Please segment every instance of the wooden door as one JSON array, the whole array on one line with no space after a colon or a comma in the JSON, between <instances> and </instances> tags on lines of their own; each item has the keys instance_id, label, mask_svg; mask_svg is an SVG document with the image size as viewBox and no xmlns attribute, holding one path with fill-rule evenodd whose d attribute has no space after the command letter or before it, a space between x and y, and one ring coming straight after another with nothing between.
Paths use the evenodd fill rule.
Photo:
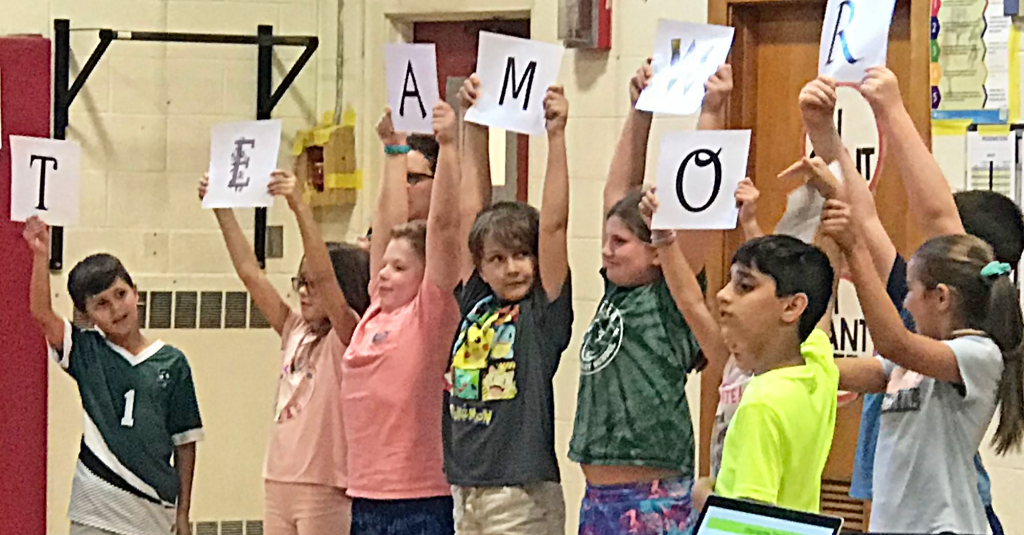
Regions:
<instances>
[{"instance_id":1,"label":"wooden door","mask_svg":"<svg viewBox=\"0 0 1024 535\"><path fill-rule=\"evenodd\" d=\"M446 101L446 81L452 78L464 78L475 72L480 30L523 38L530 38L530 19L496 19L492 20L445 22L418 22L413 25L413 42L422 43L434 43L438 62L438 78L440 82L440 97ZM515 136L514 165L515 171L514 176L509 176L510 182L514 180L514 192L510 191L507 196L522 202L528 202L528 172L529 136L520 134ZM504 196L496 192L496 200Z\"/></svg>"},{"instance_id":2,"label":"wooden door","mask_svg":"<svg viewBox=\"0 0 1024 535\"><path fill-rule=\"evenodd\" d=\"M730 59L735 77L735 88L729 105L728 128L753 130L748 172L762 193L757 212L762 228L772 229L783 214L788 193L775 176L802 155L804 134L797 98L801 87L816 76L819 44L826 1L820 0L708 0L709 23L735 26L736 35ZM929 4L927 0L898 0L890 36L888 65L899 78L903 98L922 136L930 139L928 57ZM825 470L824 505L827 510L848 517L849 529L864 528L864 505L845 497L852 471L861 404L857 402L839 410L832 452ZM906 196L894 165L884 165L876 193L879 216L898 250L905 255L920 243L920 235L906 216ZM708 451L721 378L721 367L703 372L702 388L700 446L703 453ZM709 290L721 288L733 253L743 240L737 230L725 234L718 251L720 262L708 262ZM707 474L709 470L707 455L701 455L700 473Z\"/></svg>"}]
</instances>

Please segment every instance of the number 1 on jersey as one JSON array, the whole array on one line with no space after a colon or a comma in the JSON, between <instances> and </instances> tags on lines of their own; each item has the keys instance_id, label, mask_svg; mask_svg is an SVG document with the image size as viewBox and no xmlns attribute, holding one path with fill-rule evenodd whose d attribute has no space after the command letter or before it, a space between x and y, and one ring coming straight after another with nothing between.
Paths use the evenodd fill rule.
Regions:
<instances>
[{"instance_id":1,"label":"number 1 on jersey","mask_svg":"<svg viewBox=\"0 0 1024 535\"><path fill-rule=\"evenodd\" d=\"M125 427L133 427L134 423L133 412L134 412L135 390L131 389L125 395L125 410L124 415L121 421L121 425Z\"/></svg>"}]
</instances>

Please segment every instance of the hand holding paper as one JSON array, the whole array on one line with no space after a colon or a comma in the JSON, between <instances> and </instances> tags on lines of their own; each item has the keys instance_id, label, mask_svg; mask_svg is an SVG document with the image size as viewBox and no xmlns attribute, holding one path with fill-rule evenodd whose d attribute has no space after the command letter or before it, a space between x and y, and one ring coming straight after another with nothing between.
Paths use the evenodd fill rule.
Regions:
<instances>
[{"instance_id":1,"label":"hand holding paper","mask_svg":"<svg viewBox=\"0 0 1024 535\"><path fill-rule=\"evenodd\" d=\"M459 91L459 100L460 110L464 113L475 104L479 94L480 86L480 77L475 72L463 81L463 85Z\"/></svg>"},{"instance_id":2,"label":"hand holding paper","mask_svg":"<svg viewBox=\"0 0 1024 535\"><path fill-rule=\"evenodd\" d=\"M883 117L889 112L903 109L903 104L898 84L898 80L892 71L883 66L868 69L860 88L861 93L871 106L876 116Z\"/></svg>"},{"instance_id":3,"label":"hand holding paper","mask_svg":"<svg viewBox=\"0 0 1024 535\"><path fill-rule=\"evenodd\" d=\"M799 96L799 104L805 124L809 130L828 128L834 128L834 114L837 98L835 81L831 78L826 76L819 77L805 85Z\"/></svg>"},{"instance_id":4,"label":"hand holding paper","mask_svg":"<svg viewBox=\"0 0 1024 535\"><path fill-rule=\"evenodd\" d=\"M643 91L646 89L653 75L652 59L650 56L641 66L630 81L630 89L631 105L635 108L638 100Z\"/></svg>"},{"instance_id":5,"label":"hand holding paper","mask_svg":"<svg viewBox=\"0 0 1024 535\"><path fill-rule=\"evenodd\" d=\"M23 233L23 237L28 245L33 254L49 258L50 236L49 226L37 216L33 216L27 219Z\"/></svg>"}]
</instances>

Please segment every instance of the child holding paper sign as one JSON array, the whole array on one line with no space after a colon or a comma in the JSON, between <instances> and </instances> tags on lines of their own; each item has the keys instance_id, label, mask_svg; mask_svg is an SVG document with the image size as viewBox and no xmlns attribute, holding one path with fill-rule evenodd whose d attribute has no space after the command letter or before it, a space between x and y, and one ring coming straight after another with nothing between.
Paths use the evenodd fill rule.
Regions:
<instances>
[{"instance_id":1,"label":"child holding paper sign","mask_svg":"<svg viewBox=\"0 0 1024 535\"><path fill-rule=\"evenodd\" d=\"M352 535L385 535L394 534L441 535L454 533L451 492L442 469L442 402L445 368L459 317L454 291L459 281L460 241L459 172L454 111L441 102L433 110L433 124L440 151L437 172L432 189L428 221L408 221L407 155L410 150L405 135L394 130L388 110L378 126L378 133L385 146L386 162L374 220L375 237L371 242L370 267L370 306L356 327L343 360L342 403L345 409L345 430L348 443L349 494L352 498Z\"/></svg>"},{"instance_id":2,"label":"child holding paper sign","mask_svg":"<svg viewBox=\"0 0 1024 535\"><path fill-rule=\"evenodd\" d=\"M81 329L55 313L51 304L49 261L50 228L37 217L28 219L23 235L34 255L30 294L30 311L46 338L52 358L76 381L81 397L85 423L68 512L71 535L191 533L189 519L196 448L203 432L190 366L181 351L158 340L150 340L141 333L138 314L138 293L131 277L119 260L108 254L95 254L79 262L68 275L68 291L77 311L82 312L97 329Z\"/></svg>"},{"instance_id":3,"label":"child holding paper sign","mask_svg":"<svg viewBox=\"0 0 1024 535\"><path fill-rule=\"evenodd\" d=\"M264 274L231 208L214 210L234 267L257 307L282 339L281 363L274 421L271 430L263 473L265 488L264 531L269 535L311 535L348 534L351 523L351 500L344 494L347 487L347 465L342 406L338 401L341 387L341 361L359 317L368 307L368 255L358 247L324 243L310 208L302 200L302 187L293 173L278 170L273 173L268 189L271 194L284 197L296 218L303 241L304 256L292 285L302 301L298 311L289 305ZM204 176L199 188L200 200L206 195L208 177Z\"/></svg>"},{"instance_id":4,"label":"child holding paper sign","mask_svg":"<svg viewBox=\"0 0 1024 535\"><path fill-rule=\"evenodd\" d=\"M962 192L954 196L950 194L948 184L914 126L902 103L896 78L887 68L870 68L860 90L874 110L879 127L899 168L913 213L931 238L952 234L963 234L965 229L987 241L995 250L998 261L1017 264L1024 239L1024 227L1019 210L1009 199L990 192ZM899 451L909 451L905 440L893 435L890 427L879 430L879 420L885 422L900 414L883 409L883 399L880 394L866 397L855 465L853 494L870 499L874 489L875 505L872 510L872 528L922 531L915 523L922 516L907 517L901 499L922 494L902 490L919 481L932 494L926 501L935 513L927 516L936 530L973 531L967 525L984 526L986 503L979 503L976 497L986 477L974 454L974 464L969 457L946 457L947 471L927 471L930 477L945 476L946 481L920 479L912 472L900 471L895 475L884 468ZM887 291L898 311L907 293L907 267L883 231L873 231L874 207L864 180L849 181L851 187L864 188L861 204L852 193L853 209L861 223L861 240L870 254L880 279L888 278ZM801 96L801 107L815 147L841 147L832 119L835 103L834 82L825 77L807 84ZM1001 530L997 520L989 508L988 520L996 534ZM845 150L838 153L846 168L854 166ZM841 370L863 363L845 359L839 363ZM874 466L881 467L873 473L880 478L872 490L871 480ZM914 329L908 314L904 314L906 327ZM892 288L903 288L901 295L893 295ZM886 251L890 256L878 257L878 251Z\"/></svg>"},{"instance_id":5,"label":"child holding paper sign","mask_svg":"<svg viewBox=\"0 0 1024 535\"><path fill-rule=\"evenodd\" d=\"M570 342L573 316L571 284L567 256L569 189L565 134L568 106L561 86L551 86L543 101L549 145L547 170L541 212L525 203L503 202L479 211L486 203L491 180L487 171L486 128L467 123L463 206L468 217L480 212L467 231L460 254L470 261L463 267L463 285L459 293L462 322L452 350L444 421L445 467L455 502L456 533L460 535L562 535L565 531L565 508L554 444L554 394L552 382L562 354ZM471 106L478 93L479 79L473 74L460 93L464 108Z\"/></svg>"},{"instance_id":6,"label":"child holding paper sign","mask_svg":"<svg viewBox=\"0 0 1024 535\"><path fill-rule=\"evenodd\" d=\"M569 457L581 464L588 483L580 514L580 535L619 533L622 521L659 533L668 533L686 529L690 521L694 458L693 428L684 390L687 375L703 365L699 345L678 307L659 262L650 231L639 211L647 145L652 115L635 109L636 100L652 76L649 59L630 82L632 106L614 155L604 193L604 236L602 250L605 295L583 341L578 404ZM698 126L704 130L724 127L724 107L732 85L730 66L724 65L707 82L707 93ZM686 232L684 253L694 272L700 272L713 231Z\"/></svg>"}]
</instances>

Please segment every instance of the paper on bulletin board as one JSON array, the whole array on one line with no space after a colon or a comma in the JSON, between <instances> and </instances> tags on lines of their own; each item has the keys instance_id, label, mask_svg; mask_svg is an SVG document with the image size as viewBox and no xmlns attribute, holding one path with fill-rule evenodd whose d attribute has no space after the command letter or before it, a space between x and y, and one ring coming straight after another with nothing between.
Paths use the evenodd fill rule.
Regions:
<instances>
[{"instance_id":1,"label":"paper on bulletin board","mask_svg":"<svg viewBox=\"0 0 1024 535\"><path fill-rule=\"evenodd\" d=\"M1003 16L1003 0L958 0L954 2L932 3L931 34L931 54L932 120L970 119L979 124L1005 123L1012 117L1019 117L1019 31L1014 27L1011 17Z\"/></svg>"},{"instance_id":2,"label":"paper on bulletin board","mask_svg":"<svg viewBox=\"0 0 1024 535\"><path fill-rule=\"evenodd\" d=\"M969 190L988 190L997 192L1011 198L1015 197L1016 186L1015 181L1015 158L1016 142L1015 135L1006 128L999 132L968 132L966 140L967 152L966 185Z\"/></svg>"}]
</instances>

